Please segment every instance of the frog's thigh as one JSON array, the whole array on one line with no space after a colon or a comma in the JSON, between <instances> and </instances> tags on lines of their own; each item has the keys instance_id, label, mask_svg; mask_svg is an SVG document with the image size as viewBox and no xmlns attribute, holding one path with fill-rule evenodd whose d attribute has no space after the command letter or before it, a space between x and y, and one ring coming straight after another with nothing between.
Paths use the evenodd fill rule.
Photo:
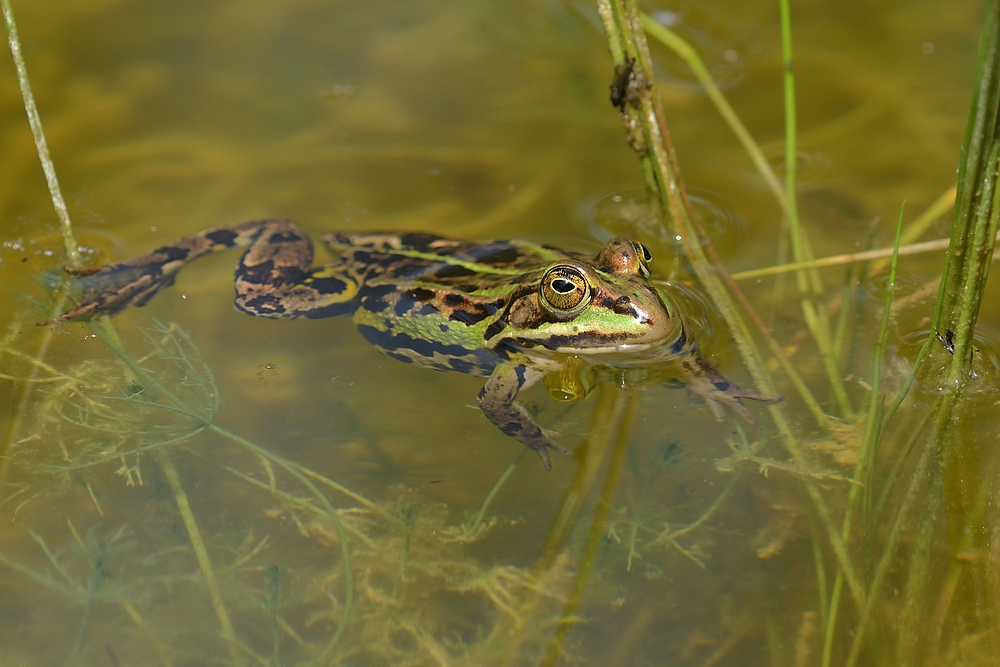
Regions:
<instances>
[{"instance_id":1,"label":"frog's thigh","mask_svg":"<svg viewBox=\"0 0 1000 667\"><path fill-rule=\"evenodd\" d=\"M241 259L236 271L235 281L236 295L235 304L238 310L252 315L273 318L294 318L298 317L319 318L339 315L353 310L353 300L358 290L358 281L340 262L310 270L313 258L313 246L308 236L292 223L284 221L271 221L261 232Z\"/></svg>"},{"instance_id":2,"label":"frog's thigh","mask_svg":"<svg viewBox=\"0 0 1000 667\"><path fill-rule=\"evenodd\" d=\"M540 379L543 374L539 371L505 362L496 367L479 394L478 402L485 415L505 434L515 438L536 451L547 470L551 468L547 447L568 455L573 455L570 451L552 442L523 407L516 400L519 391L528 388Z\"/></svg>"}]
</instances>

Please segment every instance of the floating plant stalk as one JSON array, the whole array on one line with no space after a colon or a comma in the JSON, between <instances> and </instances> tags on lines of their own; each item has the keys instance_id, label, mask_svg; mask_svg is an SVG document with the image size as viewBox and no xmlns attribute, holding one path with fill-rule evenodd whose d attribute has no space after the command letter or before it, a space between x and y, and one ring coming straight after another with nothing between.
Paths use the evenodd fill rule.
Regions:
<instances>
[{"instance_id":1,"label":"floating plant stalk","mask_svg":"<svg viewBox=\"0 0 1000 667\"><path fill-rule=\"evenodd\" d=\"M26 66L22 53L15 20L9 0L0 0L6 24L9 45L16 68L24 105L40 161L46 180L54 208L58 218L67 258L72 266L81 266L81 260L78 245L74 235L67 207L60 188L55 168L49 152L39 113L31 89Z\"/></svg>"},{"instance_id":2,"label":"floating plant stalk","mask_svg":"<svg viewBox=\"0 0 1000 667\"><path fill-rule=\"evenodd\" d=\"M570 631L575 624L576 612L581 601L599 552L601 545L605 538L608 519L628 445L629 435L637 402L634 389L619 404L624 402L622 418L614 420L618 430L601 494L599 498L582 558L577 570L571 591L558 622L557 629L545 659L541 663L542 667L554 667L562 656L562 647Z\"/></svg>"},{"instance_id":3,"label":"floating plant stalk","mask_svg":"<svg viewBox=\"0 0 1000 667\"><path fill-rule=\"evenodd\" d=\"M898 511L869 592L871 606L878 594L878 574L893 559L897 544L897 530L909 508L908 501L918 493L922 494L922 514L918 517L915 543L909 558L897 628L895 664L915 664L923 651L929 664L939 659L940 631L962 570L972 570L975 604L956 609L956 613L975 614L975 627L967 632L984 631L996 640L996 582L990 567L983 562L990 555L991 531L975 442L962 429L963 396L972 371L974 332L994 250L1000 213L1000 185L998 179L1000 149L1000 0L987 0L973 98L960 155L954 222L930 335L922 347L903 391L881 420L881 429L899 406L915 376L938 394L929 417L930 430L925 441L918 444L910 437L920 452L903 504ZM930 604L933 546L942 509L947 511L951 553L972 554L970 568L952 563L935 606ZM887 490L883 490L870 521L884 521L880 516ZM935 628L928 627L926 609L934 607ZM860 647L856 640L848 662L857 660ZM899 467L894 465L888 483L896 480ZM862 614L859 630L863 632L866 614Z\"/></svg>"},{"instance_id":4,"label":"floating plant stalk","mask_svg":"<svg viewBox=\"0 0 1000 667\"><path fill-rule=\"evenodd\" d=\"M794 259L798 263L813 259L800 223L797 202L797 126L796 99L789 0L779 0L781 23L785 122L785 180L787 220ZM823 303L823 285L815 271L808 275L797 271L796 276L803 316L816 344L831 387L831 392L843 416L849 420L853 419L853 410L845 390L833 349L830 325Z\"/></svg>"},{"instance_id":5,"label":"floating plant stalk","mask_svg":"<svg viewBox=\"0 0 1000 667\"><path fill-rule=\"evenodd\" d=\"M881 415L884 399L880 392L880 385L882 374L882 356L885 345L898 264L898 251L902 230L903 211L901 207L897 226L894 247L897 251L892 257L888 289L884 300L883 311L872 364L871 389L865 429L853 477L862 486L852 486L842 524L842 536L845 542L850 540L853 521L861 508L871 509L875 459L880 441ZM836 575L829 611L825 614L826 622L822 662L824 667L830 664L841 595L843 587L843 574L839 570ZM856 630L848 664L852 665L856 659L873 609L873 601L886 570L880 565L870 589ZM897 521L893 531L897 531L901 522ZM894 540L895 532L889 536Z\"/></svg>"},{"instance_id":6,"label":"floating plant stalk","mask_svg":"<svg viewBox=\"0 0 1000 667\"><path fill-rule=\"evenodd\" d=\"M9 45L17 73L24 106L32 132L41 165L46 178L52 203L58 217L67 258L70 264L78 266L82 263L66 205L57 178L54 164L49 153L42 125L30 84L10 0L0 0L5 21ZM21 386L13 415L4 438L0 443L0 485L4 478L8 459L5 454L19 428L21 419L35 390L33 381L37 374L38 366L34 366L27 382ZM35 358L41 362L47 353L54 334L50 328L43 335ZM66 298L63 292L56 308L61 308Z\"/></svg>"},{"instance_id":7,"label":"floating plant stalk","mask_svg":"<svg viewBox=\"0 0 1000 667\"><path fill-rule=\"evenodd\" d=\"M748 370L763 393L775 395L776 389L762 357L721 276L728 276L724 266L717 262L713 271L705 248L711 247L707 236L697 231L696 220L681 179L677 160L671 144L638 9L634 0L597 0L598 12L604 28L610 53L617 72L631 66L633 70L623 112L630 130L641 133L641 142L630 134L630 139L637 151L646 181L655 199L669 215L673 227L671 233L679 239L701 283L725 321ZM864 591L832 513L818 485L811 480L804 480L807 492L835 554L856 607L860 610L864 605ZM768 408L786 449L797 466L808 470L808 462L800 449L782 405L771 404Z\"/></svg>"}]
</instances>

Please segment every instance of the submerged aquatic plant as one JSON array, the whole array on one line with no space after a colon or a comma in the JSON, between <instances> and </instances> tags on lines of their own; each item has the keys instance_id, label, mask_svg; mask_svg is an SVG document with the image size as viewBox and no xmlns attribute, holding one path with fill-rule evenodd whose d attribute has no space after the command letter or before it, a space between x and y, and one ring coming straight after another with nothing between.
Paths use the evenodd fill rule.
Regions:
<instances>
[{"instance_id":1,"label":"submerged aquatic plant","mask_svg":"<svg viewBox=\"0 0 1000 667\"><path fill-rule=\"evenodd\" d=\"M904 232L901 212L872 370L867 411L858 420L844 387L839 362L846 325L851 288L834 304L842 313L833 337L821 282L812 270L836 262L814 262L797 212L795 87L789 2L780 0L784 67L786 184L783 191L758 148L690 46L664 26L641 14L633 0L599 0L598 5L616 70L625 74L617 100L633 146L639 155L650 190L681 241L688 258L729 327L748 367L765 393L774 389L728 289L735 295L823 429L841 446L829 451L851 452L852 473L823 470L805 454L780 405L769 407L791 462L760 457L765 443L733 447L733 457L720 462L720 470L735 471L749 463L765 474L778 469L802 480L812 503L812 535L820 616L802 620L794 664L832 664L838 651L849 666L866 654L877 664L920 664L921 648L928 649L926 663L971 658L996 641L997 604L995 566L987 565L997 552L978 452L961 416L964 385L975 375L974 329L994 249L1000 217L998 91L1000 78L1000 2L987 2L973 105L962 148L952 237L932 326L907 382L893 394L882 392L882 352L886 342L900 243L912 241L951 202L948 193ZM784 210L796 262L796 272L803 316L818 350L844 425L825 415L732 280L724 287L728 272L716 259L687 201L655 86L643 28L687 60ZM949 517L950 553L967 556L951 560L941 585L934 583L932 547L944 512ZM889 567L904 568L902 598L887 595L885 585ZM836 564L831 588L825 560L832 550ZM853 614L840 604L844 589L853 601ZM634 557L634 538L641 524L632 524L629 561ZM973 604L959 607L954 601L962 592ZM912 549L901 549L903 534L915 541ZM915 376L922 379L921 394L912 389ZM931 408L914 411L912 406L927 402ZM846 489L825 482L848 481ZM710 257L719 276L710 271ZM851 633L843 635L844 620ZM747 275L777 272L768 269ZM857 279L848 274L848 287Z\"/></svg>"},{"instance_id":2,"label":"submerged aquatic plant","mask_svg":"<svg viewBox=\"0 0 1000 667\"><path fill-rule=\"evenodd\" d=\"M9 453L24 487L10 487L0 504L20 520L36 521L44 499L85 489L92 505L67 518L74 558L49 546L55 538L29 532L48 565L42 569L23 560L31 550L9 544L0 553L0 563L25 575L24 592L35 586L65 600L67 614L81 613L71 654L97 654L105 643L134 661L144 654L166 665L192 654L213 655L228 651L230 662L290 665L333 664L364 659L386 664L419 664L423 661L473 665L496 659L490 626L511 623L530 630L519 635L520 650L539 650L567 586L565 568L534 575L529 569L487 563L464 553L447 535L455 533L446 510L403 488L377 503L213 424L220 400L212 374L188 335L176 326L157 323L145 336L150 351L133 359L105 325L95 325L117 357L88 360L65 372L46 366L34 432L21 439ZM209 497L195 503L176 469L181 465L213 468L239 483L226 497L240 497L243 508L258 507L227 530L206 510ZM168 519L171 494L188 536L186 545L174 531L152 532L149 526ZM206 628L204 618L184 612L206 594L220 629ZM125 641L120 620L144 629L145 638ZM236 443L236 449L203 446L213 433ZM129 516L132 497L146 497L143 515ZM148 493L164 479L172 493L157 500ZM98 524L110 520L125 522L103 538ZM321 488L347 500L347 506L336 510ZM315 558L331 548L345 558ZM428 600L438 598L437 613L428 613ZM74 526L88 525L84 539ZM129 558L115 556L125 547Z\"/></svg>"},{"instance_id":3,"label":"submerged aquatic plant","mask_svg":"<svg viewBox=\"0 0 1000 667\"><path fill-rule=\"evenodd\" d=\"M74 629L71 645L53 643L54 661L175 663L203 661L259 665L381 664L471 665L582 661L573 638L602 631L589 596L610 616L632 604L614 583L625 574L663 582L655 601L625 621L608 654L626 656L652 617L665 624L678 588L724 558L747 569L730 589L708 583L691 599L720 601L677 654L679 661L715 663L731 658L743 640L766 637L771 664L910 663L925 645L928 662L976 662L995 640L995 584L988 566L993 545L986 493L970 452L947 449L962 434L961 393L932 399L882 381L881 351L890 334L892 274L871 371L848 365L850 316L862 270L848 274L842 294L828 299L815 269L835 262L813 259L796 207L794 72L786 66L786 167L783 185L706 72L701 77L786 215L795 261L748 275L795 271L799 303L835 408L826 408L747 301L716 258L688 204L656 91L642 28L695 62L696 52L629 2L610 0L599 3L616 64L626 73L622 99L631 145L643 154L642 169L763 392L776 393L770 374L782 369L816 429L790 419L785 405L770 408L775 425L732 435L696 477L716 485L693 499L665 500L685 475L662 474L668 463L639 458L628 447L636 396L602 386L577 468L534 567L495 563L487 553L497 529L488 511L523 452L464 523L454 526L450 511L411 490L394 489L375 500L276 453L272 443L256 443L218 423L219 388L192 340L178 326L155 324L146 334L147 353L136 357L106 320L93 327L114 354L54 365L13 344L10 335L2 348L3 379L34 388L3 464L8 473L0 505L23 531L0 544L0 564L23 577L17 590L52 603L54 623ZM964 168L953 265L942 284L943 309L927 349L937 353L923 386L945 367L960 386L975 355L972 333L996 226L995 156L988 108L967 146L987 146ZM785 596L747 595L737 604L732 591L752 589L754 576L774 584L784 573L767 572L767 564L808 534L816 584ZM944 512L954 522L946 564L935 559L932 541ZM897 244L913 241L949 203L947 197L899 234ZM73 500L64 521L41 510L46 501L60 494ZM771 515L756 525L738 512L750 496ZM995 71L986 67L977 99L995 100ZM786 64L791 65L791 15L781 3ZM866 396L846 387L845 368L865 377ZM750 565L730 554L750 546ZM875 260L862 252L836 262ZM959 253L959 241L977 239Z\"/></svg>"}]
</instances>

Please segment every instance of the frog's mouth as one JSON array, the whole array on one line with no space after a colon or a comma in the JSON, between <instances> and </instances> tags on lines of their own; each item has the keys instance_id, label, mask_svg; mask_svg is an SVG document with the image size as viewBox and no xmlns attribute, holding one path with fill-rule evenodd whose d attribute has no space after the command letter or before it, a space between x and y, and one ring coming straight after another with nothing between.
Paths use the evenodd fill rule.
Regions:
<instances>
[{"instance_id":1,"label":"frog's mouth","mask_svg":"<svg viewBox=\"0 0 1000 667\"><path fill-rule=\"evenodd\" d=\"M544 340L516 339L511 342L529 354L547 356L559 354L578 357L591 357L600 358L601 363L636 361L648 362L653 360L664 361L681 356L689 351L689 338L686 328L682 326L675 336L666 336L652 341L612 341L593 334L586 334L582 336L551 336Z\"/></svg>"}]
</instances>

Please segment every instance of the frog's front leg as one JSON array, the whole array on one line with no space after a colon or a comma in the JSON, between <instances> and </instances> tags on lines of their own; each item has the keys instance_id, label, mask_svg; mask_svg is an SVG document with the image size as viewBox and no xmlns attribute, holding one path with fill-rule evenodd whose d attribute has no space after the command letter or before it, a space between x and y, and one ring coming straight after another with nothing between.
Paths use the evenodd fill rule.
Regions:
<instances>
[{"instance_id":1,"label":"frog's front leg","mask_svg":"<svg viewBox=\"0 0 1000 667\"><path fill-rule=\"evenodd\" d=\"M760 394L744 389L721 374L716 369L695 347L682 359L682 368L684 372L684 378L688 391L705 400L715 416L721 421L724 417L722 403L728 405L749 423L755 422L753 415L741 401L742 398L772 403L779 401L783 398Z\"/></svg>"},{"instance_id":2,"label":"frog's front leg","mask_svg":"<svg viewBox=\"0 0 1000 667\"><path fill-rule=\"evenodd\" d=\"M571 456L572 452L556 444L549 438L528 413L516 400L519 392L529 387L539 380L544 374L539 370L507 361L496 366L480 393L478 397L479 406L490 421L494 424L505 434L517 439L527 446L536 451L546 469L552 469L547 448Z\"/></svg>"}]
</instances>

